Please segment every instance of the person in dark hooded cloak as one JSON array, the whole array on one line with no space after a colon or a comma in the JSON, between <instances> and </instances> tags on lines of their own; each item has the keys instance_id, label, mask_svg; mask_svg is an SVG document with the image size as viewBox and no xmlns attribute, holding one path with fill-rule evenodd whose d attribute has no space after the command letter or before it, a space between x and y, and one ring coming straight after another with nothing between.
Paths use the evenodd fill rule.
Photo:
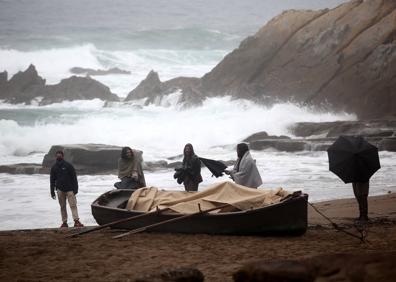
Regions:
<instances>
[{"instance_id":1,"label":"person in dark hooded cloak","mask_svg":"<svg viewBox=\"0 0 396 282\"><path fill-rule=\"evenodd\" d=\"M201 169L201 163L199 159L195 154L192 144L189 143L185 145L183 153L184 153L183 164L184 178L183 183L186 191L198 191L198 187L200 182L202 182Z\"/></svg>"}]
</instances>

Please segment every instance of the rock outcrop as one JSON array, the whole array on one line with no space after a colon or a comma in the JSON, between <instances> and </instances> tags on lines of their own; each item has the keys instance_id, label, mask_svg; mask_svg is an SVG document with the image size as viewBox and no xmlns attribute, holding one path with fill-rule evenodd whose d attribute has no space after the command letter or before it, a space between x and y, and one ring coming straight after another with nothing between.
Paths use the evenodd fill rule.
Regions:
<instances>
[{"instance_id":1,"label":"rock outcrop","mask_svg":"<svg viewBox=\"0 0 396 282\"><path fill-rule=\"evenodd\" d=\"M46 81L38 75L36 68L31 64L25 71L16 73L8 82L7 79L7 71L0 74L0 99L10 103L21 103L30 104L34 101L38 101L39 105L44 105L58 102L76 100L89 100L97 98L107 101L119 101L119 97L111 92L109 88L103 84L89 77L78 77L74 76L63 80L59 83L55 85L46 85Z\"/></svg>"},{"instance_id":2,"label":"rock outcrop","mask_svg":"<svg viewBox=\"0 0 396 282\"><path fill-rule=\"evenodd\" d=\"M83 74L90 76L110 75L113 74L130 74L130 72L117 68L111 68L107 70L95 69L78 67L74 67L70 69L70 73L82 75Z\"/></svg>"},{"instance_id":3,"label":"rock outcrop","mask_svg":"<svg viewBox=\"0 0 396 282\"><path fill-rule=\"evenodd\" d=\"M42 105L65 101L66 100L91 100L97 98L106 101L119 101L119 97L111 92L109 88L103 84L89 77L81 77L73 76L63 80L59 83L55 85L50 85L46 86L47 95L43 99L40 104Z\"/></svg>"},{"instance_id":4,"label":"rock outcrop","mask_svg":"<svg viewBox=\"0 0 396 282\"><path fill-rule=\"evenodd\" d=\"M180 95L175 103L177 104L181 104L187 107L193 105L201 105L204 98L202 94L199 90L200 78L180 77L163 82L161 82L157 72L151 71L146 78L133 90L129 93L125 99L126 102L145 98L145 105L153 104L161 104L162 99L166 98L167 95L181 91Z\"/></svg>"},{"instance_id":5,"label":"rock outcrop","mask_svg":"<svg viewBox=\"0 0 396 282\"><path fill-rule=\"evenodd\" d=\"M0 97L7 102L12 103L24 103L28 101L32 101L35 97L41 97L45 95L45 80L39 76L34 66L30 65L25 71L16 73L9 81L4 82L4 76L2 79L2 84Z\"/></svg>"},{"instance_id":6,"label":"rock outcrop","mask_svg":"<svg viewBox=\"0 0 396 282\"><path fill-rule=\"evenodd\" d=\"M202 77L202 92L209 96L231 95L237 98L246 98L268 103L283 101L289 101L322 107L326 109L356 113L359 118L370 118L396 116L396 1L386 0L375 0L365 1L360 0L347 3L330 10L312 11L287 11L271 20L253 36L243 41L238 48L228 55L210 72Z\"/></svg>"},{"instance_id":7,"label":"rock outcrop","mask_svg":"<svg viewBox=\"0 0 396 282\"><path fill-rule=\"evenodd\" d=\"M290 152L307 151L324 151L341 135L358 135L362 136L368 141L377 147L382 151L396 151L396 120L368 120L366 121L343 121L316 123L312 122L307 122L295 123L289 127L290 133L296 137L292 138L285 136L270 136L265 132L261 132L251 135L242 141L247 142L252 150L274 150Z\"/></svg>"}]
</instances>

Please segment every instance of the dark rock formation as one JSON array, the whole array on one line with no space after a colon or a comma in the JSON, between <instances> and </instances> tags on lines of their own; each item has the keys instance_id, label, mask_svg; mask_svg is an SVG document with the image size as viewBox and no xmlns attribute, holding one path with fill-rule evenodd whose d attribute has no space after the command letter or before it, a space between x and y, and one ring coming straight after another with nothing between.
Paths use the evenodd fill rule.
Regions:
<instances>
[{"instance_id":1,"label":"dark rock formation","mask_svg":"<svg viewBox=\"0 0 396 282\"><path fill-rule=\"evenodd\" d=\"M130 74L130 72L117 68L111 68L107 70L103 70L97 69L97 70L89 68L74 67L70 69L70 72L74 74L80 74L78 75L84 74L90 76L108 75L113 74Z\"/></svg>"},{"instance_id":2,"label":"dark rock formation","mask_svg":"<svg viewBox=\"0 0 396 282\"><path fill-rule=\"evenodd\" d=\"M2 93L6 93L2 91L4 91L7 84L8 79L8 75L7 71L2 71L4 72L0 72L0 99L2 99Z\"/></svg>"},{"instance_id":3,"label":"dark rock formation","mask_svg":"<svg viewBox=\"0 0 396 282\"><path fill-rule=\"evenodd\" d=\"M111 92L109 88L103 84L89 77L81 77L73 76L67 79L63 79L59 84L53 85L48 85L46 88L47 94L41 102L40 104L42 105L60 102L67 100L91 100L97 98L106 101L119 101L119 97Z\"/></svg>"},{"instance_id":4,"label":"dark rock formation","mask_svg":"<svg viewBox=\"0 0 396 282\"><path fill-rule=\"evenodd\" d=\"M50 169L46 167L42 167L42 165L40 164L30 164L20 163L22 164L4 165L0 165L0 173L19 174L49 174L50 170Z\"/></svg>"},{"instance_id":5,"label":"dark rock formation","mask_svg":"<svg viewBox=\"0 0 396 282\"><path fill-rule=\"evenodd\" d=\"M55 162L55 155L57 150L63 150L65 159L66 160L73 164L77 172L84 174L91 174L116 171L118 166L118 161L122 147L99 144L75 144L71 145L55 145L51 147L49 151L45 156L43 160L42 166L50 169Z\"/></svg>"},{"instance_id":6,"label":"dark rock formation","mask_svg":"<svg viewBox=\"0 0 396 282\"><path fill-rule=\"evenodd\" d=\"M280 151L292 152L303 151L324 151L341 135L358 135L362 136L369 142L378 147L379 150L396 151L396 120L370 120L365 121L342 121L318 123L308 122L295 123L289 127L290 132L298 138L291 139L289 136L270 136L265 132L261 132L251 135L243 141L247 142L252 150L261 150L274 149Z\"/></svg>"},{"instance_id":7,"label":"dark rock formation","mask_svg":"<svg viewBox=\"0 0 396 282\"><path fill-rule=\"evenodd\" d=\"M176 78L165 82L161 82L157 72L151 71L146 78L133 90L129 93L125 99L125 101L131 101L146 98L145 105L151 104L153 103L157 104L161 104L161 101L165 96L178 91L181 91L181 94L176 103L181 104L187 107L193 105L201 105L204 98L198 87L201 80L197 78L181 77Z\"/></svg>"},{"instance_id":8,"label":"dark rock formation","mask_svg":"<svg viewBox=\"0 0 396 282\"><path fill-rule=\"evenodd\" d=\"M9 103L20 103L31 104L34 100L38 101L40 105L44 105L58 102L76 100L89 100L97 98L107 101L119 101L119 97L111 92L109 88L101 83L88 77L78 77L74 76L63 80L58 84L54 85L47 85L44 79L39 76L34 66L30 65L25 71L16 73L8 82L6 72L1 73L0 78L0 99L2 99Z\"/></svg>"},{"instance_id":9,"label":"dark rock formation","mask_svg":"<svg viewBox=\"0 0 396 282\"><path fill-rule=\"evenodd\" d=\"M393 281L396 274L396 252L370 252L372 253L354 254L332 254L322 255L296 260L286 260L272 261L264 260L252 262L247 264L233 274L234 282L241 282L260 281L265 282L273 281L292 282L306 282L321 281L325 282L336 281L342 282L363 281L378 281L389 282Z\"/></svg>"},{"instance_id":10,"label":"dark rock formation","mask_svg":"<svg viewBox=\"0 0 396 282\"><path fill-rule=\"evenodd\" d=\"M326 109L356 113L359 118L387 117L396 115L396 1L372 0L370 1L352 1L330 10L312 11L287 11L270 21L253 36L243 41L238 48L228 55L210 72L202 78L202 91L208 96L229 95L267 102L290 101L322 107Z\"/></svg>"},{"instance_id":11,"label":"dark rock formation","mask_svg":"<svg viewBox=\"0 0 396 282\"><path fill-rule=\"evenodd\" d=\"M19 72L14 75L10 80L4 83L4 74L3 76L1 86L2 84L0 97L9 103L30 103L30 101L37 97L41 97L45 95L45 80L39 76L34 66L30 65L24 72Z\"/></svg>"}]
</instances>

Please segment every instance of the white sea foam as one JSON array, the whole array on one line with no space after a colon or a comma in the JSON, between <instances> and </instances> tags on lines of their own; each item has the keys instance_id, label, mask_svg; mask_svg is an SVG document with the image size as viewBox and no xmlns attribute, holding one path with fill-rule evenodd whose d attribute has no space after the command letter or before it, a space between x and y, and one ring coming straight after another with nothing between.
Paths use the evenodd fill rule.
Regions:
<instances>
[{"instance_id":1,"label":"white sea foam","mask_svg":"<svg viewBox=\"0 0 396 282\"><path fill-rule=\"evenodd\" d=\"M28 157L31 152L47 152L52 145L57 144L90 143L100 143L118 145L127 145L144 150L146 160L156 160L178 155L186 143L193 143L197 151L207 153L214 147L228 145L232 146L254 133L264 130L273 135L290 134L287 127L295 122L310 121L326 121L355 119L353 115L342 113L317 113L292 104L278 104L269 108L255 104L246 100L232 100L228 97L205 99L203 106L181 110L175 104L179 93L175 93L157 102L159 104L142 107L117 107L117 103L110 107L102 108L103 102L99 100L79 102L67 102L47 106L43 108L32 106L21 108L16 106L14 119L33 116L28 124L18 123L11 118L0 120L0 130L2 137L0 141L0 156L4 157L12 155L24 156Z\"/></svg>"}]
</instances>

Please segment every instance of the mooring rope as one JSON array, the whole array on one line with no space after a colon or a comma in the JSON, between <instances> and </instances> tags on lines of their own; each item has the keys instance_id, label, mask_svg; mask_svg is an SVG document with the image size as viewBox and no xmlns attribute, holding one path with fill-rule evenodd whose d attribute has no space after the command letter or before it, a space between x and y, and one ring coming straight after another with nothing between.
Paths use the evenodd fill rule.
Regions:
<instances>
[{"instance_id":1,"label":"mooring rope","mask_svg":"<svg viewBox=\"0 0 396 282\"><path fill-rule=\"evenodd\" d=\"M357 230L360 234L360 236L345 230L338 225L320 211L311 203L307 200L307 203L319 214L328 221L329 221L334 228L335 229L355 238L359 239L362 243L369 243L367 239L366 240L367 234L365 228L358 228L355 226Z\"/></svg>"}]
</instances>

